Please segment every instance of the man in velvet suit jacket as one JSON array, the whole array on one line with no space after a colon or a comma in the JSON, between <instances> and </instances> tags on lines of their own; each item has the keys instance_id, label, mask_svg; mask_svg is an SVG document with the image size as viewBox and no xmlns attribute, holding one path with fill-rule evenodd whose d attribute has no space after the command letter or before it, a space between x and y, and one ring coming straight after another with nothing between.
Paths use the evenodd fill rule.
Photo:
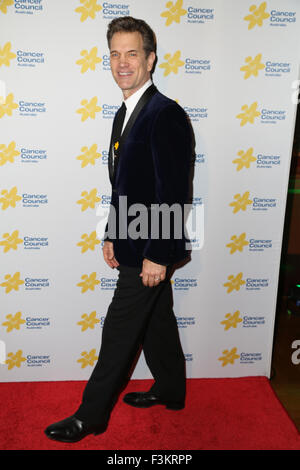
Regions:
<instances>
[{"instance_id":1,"label":"man in velvet suit jacket","mask_svg":"<svg viewBox=\"0 0 300 470\"><path fill-rule=\"evenodd\" d=\"M49 438L66 442L75 442L92 433L97 434L105 431L111 411L126 380L138 350L142 346L146 362L155 380L149 391L126 394L123 399L128 405L145 408L156 405L163 405L172 410L183 409L185 402L185 359L181 346L175 317L172 308L172 294L170 273L175 264L188 257L182 217L179 223L182 235L176 235L177 227L172 226L170 217L167 237L162 236L162 227L153 227L153 216L159 207L183 209L188 200L192 150L192 138L190 125L182 108L174 101L161 94L152 83L152 74L156 59L156 41L154 33L144 21L128 17L121 17L110 22L107 36L110 50L111 72L122 92L126 108L125 121L119 123L123 105L115 117L110 145L109 174L112 185L111 208L103 250L104 260L110 267L119 271L117 286L104 323L99 359L85 388L80 406L72 416L49 426L45 432ZM137 224L137 208L140 213Z\"/></svg>"}]
</instances>

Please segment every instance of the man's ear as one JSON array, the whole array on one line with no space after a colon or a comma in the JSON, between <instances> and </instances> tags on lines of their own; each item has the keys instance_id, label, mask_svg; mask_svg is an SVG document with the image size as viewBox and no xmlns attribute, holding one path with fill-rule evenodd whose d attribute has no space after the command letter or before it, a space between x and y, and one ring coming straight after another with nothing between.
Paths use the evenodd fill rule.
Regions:
<instances>
[{"instance_id":1,"label":"man's ear","mask_svg":"<svg viewBox=\"0 0 300 470\"><path fill-rule=\"evenodd\" d=\"M152 50L149 55L147 59L147 67L149 72L153 71L153 67L156 60L156 55Z\"/></svg>"}]
</instances>

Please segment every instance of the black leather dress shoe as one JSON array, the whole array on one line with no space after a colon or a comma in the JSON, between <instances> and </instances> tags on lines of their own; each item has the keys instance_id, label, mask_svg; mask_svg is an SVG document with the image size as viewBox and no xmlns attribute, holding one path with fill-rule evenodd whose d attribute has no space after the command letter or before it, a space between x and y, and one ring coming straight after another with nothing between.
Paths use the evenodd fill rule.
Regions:
<instances>
[{"instance_id":1,"label":"black leather dress shoe","mask_svg":"<svg viewBox=\"0 0 300 470\"><path fill-rule=\"evenodd\" d=\"M88 425L78 419L74 415L63 420L53 424L47 427L44 432L48 438L58 441L69 443L77 442L85 437L90 434L96 435L104 432L107 427L107 423L100 425L94 426Z\"/></svg>"},{"instance_id":2,"label":"black leather dress shoe","mask_svg":"<svg viewBox=\"0 0 300 470\"><path fill-rule=\"evenodd\" d=\"M164 400L160 398L154 394L150 392L132 392L134 393L129 393L124 396L123 401L127 404L136 407L143 408L147 408L156 405L165 405L167 409L174 410L180 410L184 408L184 401L178 401Z\"/></svg>"}]
</instances>

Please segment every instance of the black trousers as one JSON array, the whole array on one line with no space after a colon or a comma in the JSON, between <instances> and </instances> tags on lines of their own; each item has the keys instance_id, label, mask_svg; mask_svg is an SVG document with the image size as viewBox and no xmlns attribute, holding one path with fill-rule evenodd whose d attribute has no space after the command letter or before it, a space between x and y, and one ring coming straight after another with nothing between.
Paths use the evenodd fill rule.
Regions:
<instances>
[{"instance_id":1,"label":"black trousers","mask_svg":"<svg viewBox=\"0 0 300 470\"><path fill-rule=\"evenodd\" d=\"M140 276L141 268L118 266L119 274L116 288L104 322L101 346L98 360L84 391L81 404L74 416L90 424L98 424L109 419L109 416L122 387L126 382L130 370L138 351L142 345L146 362L152 374L154 381L151 391L164 399L171 401L184 401L186 380L185 371L185 360L180 341L176 319L173 312L173 304L171 283L168 277L157 286L153 287L145 287Z\"/></svg>"}]
</instances>

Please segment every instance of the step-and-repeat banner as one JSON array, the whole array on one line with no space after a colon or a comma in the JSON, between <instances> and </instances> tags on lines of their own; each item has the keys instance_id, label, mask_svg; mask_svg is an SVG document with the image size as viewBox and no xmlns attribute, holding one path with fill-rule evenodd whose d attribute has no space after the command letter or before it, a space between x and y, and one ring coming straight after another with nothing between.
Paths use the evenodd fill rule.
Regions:
<instances>
[{"instance_id":1,"label":"step-and-repeat banner","mask_svg":"<svg viewBox=\"0 0 300 470\"><path fill-rule=\"evenodd\" d=\"M0 0L0 320L0 381L86 380L90 375L99 352L103 322L116 284L117 273L104 264L97 227L110 204L110 187L107 164L108 148L113 117L123 98L111 76L106 34L107 25L115 17L130 15L147 21L158 35L158 60L153 80L160 91L178 102L190 117L196 136L193 205L203 216L203 227L193 241L192 260L175 272L172 278L175 314L186 359L187 373L189 378L269 375L271 358L278 278L288 179L296 110L299 67L300 5L298 0L272 0L254 3L250 0L152 0L105 1L97 0ZM151 378L142 354L132 378Z\"/></svg>"}]
</instances>

